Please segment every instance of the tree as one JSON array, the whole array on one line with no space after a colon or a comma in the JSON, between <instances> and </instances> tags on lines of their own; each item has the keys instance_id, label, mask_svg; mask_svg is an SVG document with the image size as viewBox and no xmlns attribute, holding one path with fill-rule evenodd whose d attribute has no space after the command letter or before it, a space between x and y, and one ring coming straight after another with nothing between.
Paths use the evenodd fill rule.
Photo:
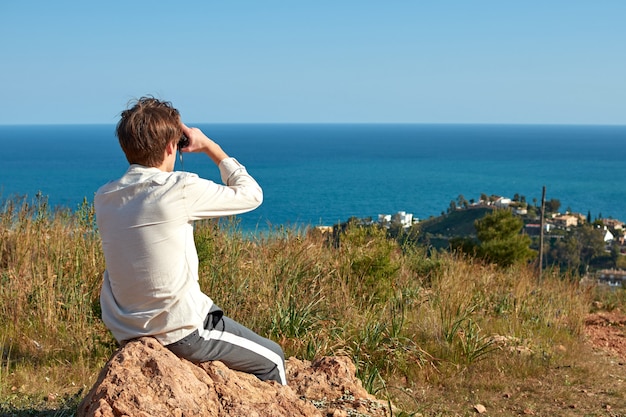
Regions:
<instances>
[{"instance_id":1,"label":"tree","mask_svg":"<svg viewBox=\"0 0 626 417\"><path fill-rule=\"evenodd\" d=\"M581 260L580 256L582 249L582 243L576 239L566 236L562 239L556 240L548 253L549 262L554 262L558 264L563 268L569 270L579 270L581 265Z\"/></svg>"},{"instance_id":2,"label":"tree","mask_svg":"<svg viewBox=\"0 0 626 417\"><path fill-rule=\"evenodd\" d=\"M536 256L536 252L530 248L531 239L528 235L520 234L523 227L523 221L513 215L511 211L507 210L496 210L481 219L477 220L474 224L477 232L477 236L480 242L477 253L485 259L502 266L508 266L520 262L526 262L532 259Z\"/></svg>"},{"instance_id":3,"label":"tree","mask_svg":"<svg viewBox=\"0 0 626 417\"><path fill-rule=\"evenodd\" d=\"M583 273L594 260L605 255L605 245L603 237L602 229L598 228L593 225L586 224L579 227L573 228L564 235L562 239L557 240L553 245L549 253L552 262L559 264L563 269L576 270Z\"/></svg>"},{"instance_id":4,"label":"tree","mask_svg":"<svg viewBox=\"0 0 626 417\"><path fill-rule=\"evenodd\" d=\"M468 206L468 202L462 194L461 194L457 197L457 201L458 207L467 208Z\"/></svg>"},{"instance_id":5,"label":"tree","mask_svg":"<svg viewBox=\"0 0 626 417\"><path fill-rule=\"evenodd\" d=\"M621 247L620 243L616 240L614 240L611 244L610 251L611 259L613 263L613 268L618 268L619 259L621 255Z\"/></svg>"},{"instance_id":6,"label":"tree","mask_svg":"<svg viewBox=\"0 0 626 417\"><path fill-rule=\"evenodd\" d=\"M545 206L547 212L553 213L557 213L561 205L561 204L560 200L556 199L552 199L548 201L546 201Z\"/></svg>"},{"instance_id":7,"label":"tree","mask_svg":"<svg viewBox=\"0 0 626 417\"><path fill-rule=\"evenodd\" d=\"M580 257L585 266L589 265L593 259L604 255L605 247L603 228L591 227L588 225L584 225L575 229L574 228L573 238L583 243L582 246Z\"/></svg>"}]
</instances>

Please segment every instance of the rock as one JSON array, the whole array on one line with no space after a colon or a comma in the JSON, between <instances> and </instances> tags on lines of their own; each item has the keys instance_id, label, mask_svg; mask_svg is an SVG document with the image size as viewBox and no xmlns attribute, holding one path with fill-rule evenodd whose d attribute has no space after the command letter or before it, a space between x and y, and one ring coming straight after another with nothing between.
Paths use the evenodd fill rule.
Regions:
<instances>
[{"instance_id":1,"label":"rock","mask_svg":"<svg viewBox=\"0 0 626 417\"><path fill-rule=\"evenodd\" d=\"M78 407L77 416L110 417L130 416L135 417L162 416L190 417L197 416L295 417L302 416L364 416L381 417L390 415L387 404L368 394L356 377L354 364L347 357L325 357L312 362L290 358L286 365L289 386L282 386L275 382L260 381L255 376L229 369L218 360L197 365L177 357L153 338L141 338L130 342L118 349L104 367L94 385Z\"/></svg>"},{"instance_id":2,"label":"rock","mask_svg":"<svg viewBox=\"0 0 626 417\"><path fill-rule=\"evenodd\" d=\"M321 409L325 410L325 415L334 416L345 415L336 413L348 411L348 415L377 416L389 416L388 403L377 399L366 391L360 380L355 377L356 371L355 366L349 358L333 356L334 357L323 357L313 362L303 361L293 358L287 361L286 368L289 386L295 390L299 397L315 403ZM334 410L335 414L330 412Z\"/></svg>"}]
</instances>

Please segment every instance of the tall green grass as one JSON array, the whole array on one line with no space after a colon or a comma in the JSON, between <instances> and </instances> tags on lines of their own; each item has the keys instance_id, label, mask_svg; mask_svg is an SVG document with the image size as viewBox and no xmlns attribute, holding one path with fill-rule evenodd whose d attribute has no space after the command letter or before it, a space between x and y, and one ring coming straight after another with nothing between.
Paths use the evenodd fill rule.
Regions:
<instances>
[{"instance_id":1,"label":"tall green grass","mask_svg":"<svg viewBox=\"0 0 626 417\"><path fill-rule=\"evenodd\" d=\"M470 374L477 370L494 378L504 369L522 377L547 372L547 366L565 354L557 346L572 346L580 341L584 316L597 294L574 278L548 272L540 283L533 268L520 264L504 269L445 252L428 253L423 247L400 247L396 241L388 239L384 230L351 226L337 239L311 229L306 233L282 229L254 237L243 235L235 223L207 221L196 223L196 244L199 251L201 286L229 316L281 344L287 355L309 360L324 355L349 355L366 389L408 408L414 405L408 390L415 386ZM50 395L68 401L92 385L99 371L117 345L101 321L98 298L104 263L92 207L86 202L75 212L51 210L42 198L33 204L18 200L5 201L0 217L0 347L3 355L0 365L0 409Z\"/></svg>"}]
</instances>

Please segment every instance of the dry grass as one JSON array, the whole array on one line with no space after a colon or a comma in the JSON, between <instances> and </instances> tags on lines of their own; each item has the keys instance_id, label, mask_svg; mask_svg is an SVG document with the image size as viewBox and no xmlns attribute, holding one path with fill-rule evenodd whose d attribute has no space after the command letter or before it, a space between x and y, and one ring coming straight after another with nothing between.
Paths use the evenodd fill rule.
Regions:
<instances>
[{"instance_id":1,"label":"dry grass","mask_svg":"<svg viewBox=\"0 0 626 417\"><path fill-rule=\"evenodd\" d=\"M624 367L611 362L611 358L593 353L583 341L583 322L598 294L572 278L549 272L538 282L532 268L519 265L504 269L445 253L428 256L422 248L401 248L380 230L351 227L341 236L340 244L319 233L301 234L281 229L262 237L246 238L232 225L220 228L212 221L196 225L197 245L201 262L201 286L231 317L280 342L288 355L309 359L324 355L345 354L353 358L364 386L381 397L387 397L406 412L402 415L473 415L473 404L482 403L491 415L609 415L626 402L623 386ZM86 204L75 213L49 211L44 201L34 206L18 202L6 203L0 219L0 344L3 353L0 369L0 415L72 415L72 408L84 388L89 388L116 345L99 319L98 291L104 264L90 206ZM616 307L623 306L624 299L610 294L601 295ZM606 384L607 369L612 369L613 384Z\"/></svg>"}]
</instances>

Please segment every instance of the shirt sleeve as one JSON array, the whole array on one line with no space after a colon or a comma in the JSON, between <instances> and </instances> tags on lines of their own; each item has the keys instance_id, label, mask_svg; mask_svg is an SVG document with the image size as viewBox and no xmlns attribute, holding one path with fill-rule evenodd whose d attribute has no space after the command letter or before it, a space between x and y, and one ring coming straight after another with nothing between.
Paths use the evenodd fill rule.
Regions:
<instances>
[{"instance_id":1,"label":"shirt sleeve","mask_svg":"<svg viewBox=\"0 0 626 417\"><path fill-rule=\"evenodd\" d=\"M221 178L225 185L218 184L212 181L193 176L188 176L185 181L184 195L188 205L190 217L194 220L226 216L244 213L256 208L263 202L263 193L261 188L254 178L248 174L247 170L235 158L226 158L220 162L219 167Z\"/></svg>"}]
</instances>

